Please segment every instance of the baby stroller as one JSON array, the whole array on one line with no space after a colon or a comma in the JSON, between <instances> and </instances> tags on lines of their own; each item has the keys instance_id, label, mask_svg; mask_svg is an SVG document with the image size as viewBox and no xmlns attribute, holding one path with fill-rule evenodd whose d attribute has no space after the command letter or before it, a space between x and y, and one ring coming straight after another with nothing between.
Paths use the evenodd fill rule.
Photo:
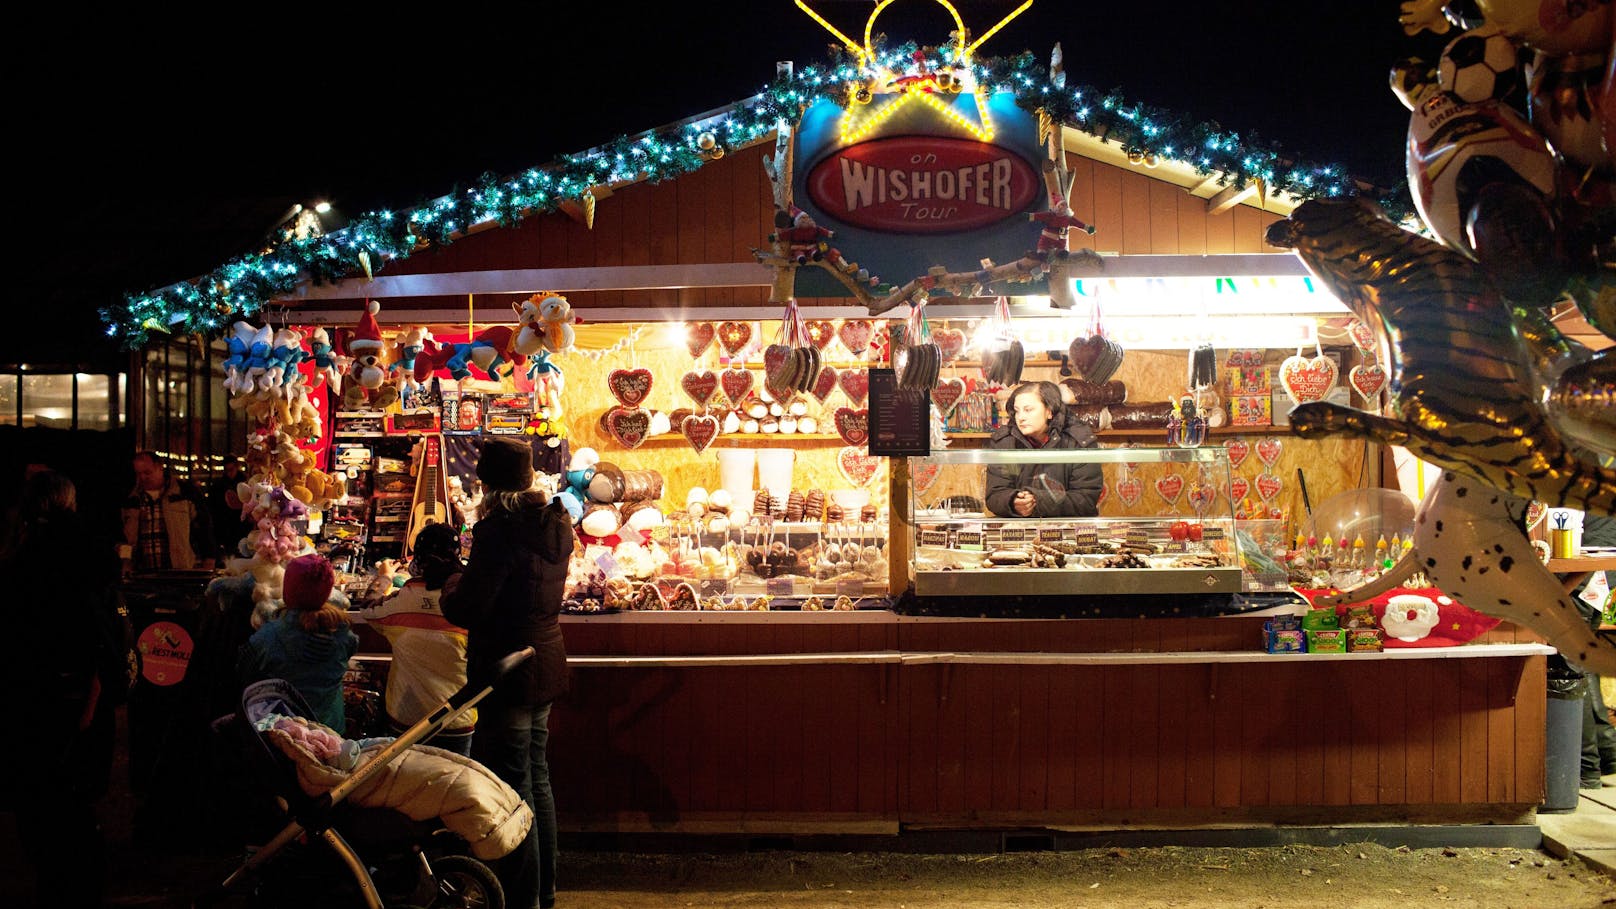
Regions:
<instances>
[{"instance_id":1,"label":"baby stroller","mask_svg":"<svg viewBox=\"0 0 1616 909\"><path fill-rule=\"evenodd\" d=\"M397 811L342 803L347 796L414 745L432 736L491 692L493 681L534 654L530 647L503 658L492 680L473 681L425 718L419 720L328 792L312 798L301 790L293 764L254 724L270 714L311 718L315 714L301 695L285 680L271 679L251 684L243 691L239 712L214 722L217 731L240 737L254 775L272 786L284 828L256 851L218 887L197 901L207 906L249 886L260 905L311 907L328 904L382 909L386 906L408 906L426 909L504 909L503 891L493 871L470 854L464 841L435 823L414 821ZM325 873L313 874L303 865L293 874L271 874L282 866L268 867L279 855L290 860L295 854Z\"/></svg>"}]
</instances>

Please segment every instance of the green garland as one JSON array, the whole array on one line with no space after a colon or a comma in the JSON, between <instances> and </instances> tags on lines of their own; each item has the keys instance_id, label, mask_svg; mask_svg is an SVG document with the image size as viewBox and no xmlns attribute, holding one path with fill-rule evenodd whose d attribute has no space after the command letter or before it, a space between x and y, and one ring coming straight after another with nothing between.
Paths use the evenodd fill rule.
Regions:
<instances>
[{"instance_id":1,"label":"green garland","mask_svg":"<svg viewBox=\"0 0 1616 909\"><path fill-rule=\"evenodd\" d=\"M99 312L108 333L128 349L139 349L156 333L216 335L231 321L256 315L272 299L291 293L304 280L320 285L360 274L362 252L375 269L434 245L450 243L472 225L492 221L507 226L581 198L590 187L639 180L657 182L695 171L714 156L702 146L711 138L719 149L742 146L768 136L781 120L794 124L808 105L823 98L840 101L870 77L849 53L838 47L826 65L804 67L709 120L619 138L603 146L504 178L486 174L472 187L457 190L411 211L384 210L363 214L340 231L316 237L279 241L263 251L239 256L200 278L132 296ZM1053 119L1137 153L1189 163L1200 173L1239 187L1260 180L1272 195L1298 200L1359 195L1362 188L1338 166L1306 163L1212 123L1201 123L1086 86L1068 87L1063 73L1052 76L1029 52L1009 57L974 60L977 83L993 91L1011 91L1022 109L1048 111ZM919 48L911 42L877 54L880 65L900 70ZM1412 211L1405 186L1376 200L1396 219ZM952 49L924 48L932 67L953 65Z\"/></svg>"}]
</instances>

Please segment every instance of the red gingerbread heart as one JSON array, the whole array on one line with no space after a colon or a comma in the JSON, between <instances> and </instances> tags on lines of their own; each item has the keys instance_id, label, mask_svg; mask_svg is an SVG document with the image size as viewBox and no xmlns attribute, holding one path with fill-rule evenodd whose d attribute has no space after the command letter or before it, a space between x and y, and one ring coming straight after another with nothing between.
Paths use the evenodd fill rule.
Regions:
<instances>
[{"instance_id":1,"label":"red gingerbread heart","mask_svg":"<svg viewBox=\"0 0 1616 909\"><path fill-rule=\"evenodd\" d=\"M1176 505L1180 498L1184 489L1184 482L1182 477L1174 473L1169 473L1156 480L1155 488L1159 495L1169 506Z\"/></svg>"},{"instance_id":2,"label":"red gingerbread heart","mask_svg":"<svg viewBox=\"0 0 1616 909\"><path fill-rule=\"evenodd\" d=\"M711 322L687 323L686 332L686 342L692 358L699 358L711 345L715 339L716 331Z\"/></svg>"},{"instance_id":3,"label":"red gingerbread heart","mask_svg":"<svg viewBox=\"0 0 1616 909\"><path fill-rule=\"evenodd\" d=\"M957 329L940 329L932 332L932 340L938 347L942 361L946 362L958 359L964 351L967 339L963 330Z\"/></svg>"},{"instance_id":4,"label":"red gingerbread heart","mask_svg":"<svg viewBox=\"0 0 1616 909\"><path fill-rule=\"evenodd\" d=\"M946 419L965 393L966 389L963 379L956 377L942 380L931 390L931 397L941 416Z\"/></svg>"},{"instance_id":5,"label":"red gingerbread heart","mask_svg":"<svg viewBox=\"0 0 1616 909\"><path fill-rule=\"evenodd\" d=\"M739 406L752 390L754 386L754 377L751 371L740 368L730 368L723 371L720 380L720 384L725 396L733 406Z\"/></svg>"},{"instance_id":6,"label":"red gingerbread heart","mask_svg":"<svg viewBox=\"0 0 1616 909\"><path fill-rule=\"evenodd\" d=\"M1128 476L1116 483L1117 494L1124 505L1130 508L1138 504L1142 496L1143 484L1137 477Z\"/></svg>"},{"instance_id":7,"label":"red gingerbread heart","mask_svg":"<svg viewBox=\"0 0 1616 909\"><path fill-rule=\"evenodd\" d=\"M869 377L867 367L840 371L838 382L840 387L854 406L862 406L868 398Z\"/></svg>"},{"instance_id":8,"label":"red gingerbread heart","mask_svg":"<svg viewBox=\"0 0 1616 909\"><path fill-rule=\"evenodd\" d=\"M1380 392L1386 386L1387 376L1385 369L1378 363L1367 363L1352 367L1349 373L1349 383L1367 405L1376 401Z\"/></svg>"},{"instance_id":9,"label":"red gingerbread heart","mask_svg":"<svg viewBox=\"0 0 1616 909\"><path fill-rule=\"evenodd\" d=\"M1229 489L1231 501L1237 504L1245 499L1250 493L1250 483L1245 477L1239 476L1235 476L1230 481Z\"/></svg>"},{"instance_id":10,"label":"red gingerbread heart","mask_svg":"<svg viewBox=\"0 0 1616 909\"><path fill-rule=\"evenodd\" d=\"M705 408L718 388L719 380L717 375L710 370L690 371L681 377L681 387L697 406Z\"/></svg>"},{"instance_id":11,"label":"red gingerbread heart","mask_svg":"<svg viewBox=\"0 0 1616 909\"><path fill-rule=\"evenodd\" d=\"M823 405L837 386L839 374L835 367L825 366L820 371L811 390L814 397Z\"/></svg>"},{"instance_id":12,"label":"red gingerbread heart","mask_svg":"<svg viewBox=\"0 0 1616 909\"><path fill-rule=\"evenodd\" d=\"M632 369L615 369L608 375L608 385L612 394L624 408L636 408L646 400L653 383L653 375L649 369L641 367Z\"/></svg>"},{"instance_id":13,"label":"red gingerbread heart","mask_svg":"<svg viewBox=\"0 0 1616 909\"><path fill-rule=\"evenodd\" d=\"M870 320L850 320L843 321L836 334L843 344L854 357L861 357L868 348L872 335L873 328Z\"/></svg>"},{"instance_id":14,"label":"red gingerbread heart","mask_svg":"<svg viewBox=\"0 0 1616 909\"><path fill-rule=\"evenodd\" d=\"M680 431L698 454L704 451L718 436L721 423L715 415L688 415L681 421Z\"/></svg>"},{"instance_id":15,"label":"red gingerbread heart","mask_svg":"<svg viewBox=\"0 0 1616 909\"><path fill-rule=\"evenodd\" d=\"M1259 496L1265 504L1270 502L1282 491L1283 481L1274 475L1265 473L1257 476L1255 486Z\"/></svg>"},{"instance_id":16,"label":"red gingerbread heart","mask_svg":"<svg viewBox=\"0 0 1616 909\"><path fill-rule=\"evenodd\" d=\"M1293 355L1282 362L1279 375L1281 384L1295 405L1322 400L1336 382L1338 372L1334 361L1324 356L1306 357Z\"/></svg>"},{"instance_id":17,"label":"red gingerbread heart","mask_svg":"<svg viewBox=\"0 0 1616 909\"><path fill-rule=\"evenodd\" d=\"M651 418L648 411L637 408L618 407L608 411L604 420L608 433L622 446L629 449L635 449L644 442L648 434Z\"/></svg>"},{"instance_id":18,"label":"red gingerbread heart","mask_svg":"<svg viewBox=\"0 0 1616 909\"><path fill-rule=\"evenodd\" d=\"M834 423L839 436L850 446L863 446L868 440L868 411L864 409L855 409L848 407L839 407L834 414Z\"/></svg>"},{"instance_id":19,"label":"red gingerbread heart","mask_svg":"<svg viewBox=\"0 0 1616 909\"><path fill-rule=\"evenodd\" d=\"M1266 466L1273 466L1278 460L1282 452L1282 443L1280 439L1270 436L1261 440L1256 447L1256 452L1259 459Z\"/></svg>"},{"instance_id":20,"label":"red gingerbread heart","mask_svg":"<svg viewBox=\"0 0 1616 909\"><path fill-rule=\"evenodd\" d=\"M823 351L836 336L836 330L833 322L822 320L809 320L804 323L804 327L809 343L817 349Z\"/></svg>"},{"instance_id":21,"label":"red gingerbread heart","mask_svg":"<svg viewBox=\"0 0 1616 909\"><path fill-rule=\"evenodd\" d=\"M1250 446L1248 441L1244 439L1230 439L1225 442L1224 446L1229 459L1230 469L1238 469L1250 452Z\"/></svg>"},{"instance_id":22,"label":"red gingerbread heart","mask_svg":"<svg viewBox=\"0 0 1616 909\"><path fill-rule=\"evenodd\" d=\"M855 487L864 487L872 480L880 466L880 458L870 455L860 446L850 446L839 450L837 460L838 467L844 478Z\"/></svg>"},{"instance_id":23,"label":"red gingerbread heart","mask_svg":"<svg viewBox=\"0 0 1616 909\"><path fill-rule=\"evenodd\" d=\"M732 358L740 354L750 344L753 334L751 323L727 321L719 325L717 331L718 342L727 355Z\"/></svg>"},{"instance_id":24,"label":"red gingerbread heart","mask_svg":"<svg viewBox=\"0 0 1616 909\"><path fill-rule=\"evenodd\" d=\"M926 496L934 486L940 475L941 464L912 462L910 470L912 488L915 494L922 497Z\"/></svg>"},{"instance_id":25,"label":"red gingerbread heart","mask_svg":"<svg viewBox=\"0 0 1616 909\"><path fill-rule=\"evenodd\" d=\"M1360 350L1366 352L1374 350L1376 346L1376 338L1373 329L1361 321L1353 320L1349 325L1348 330L1354 345Z\"/></svg>"}]
</instances>

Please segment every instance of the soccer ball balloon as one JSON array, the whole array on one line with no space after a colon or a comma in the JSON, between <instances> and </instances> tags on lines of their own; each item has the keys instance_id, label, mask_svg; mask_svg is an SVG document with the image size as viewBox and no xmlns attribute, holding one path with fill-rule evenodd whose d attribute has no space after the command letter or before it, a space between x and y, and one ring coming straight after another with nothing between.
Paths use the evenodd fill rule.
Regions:
<instances>
[{"instance_id":1,"label":"soccer ball balloon","mask_svg":"<svg viewBox=\"0 0 1616 909\"><path fill-rule=\"evenodd\" d=\"M1513 42L1501 33L1493 30L1474 30L1463 34L1448 44L1439 61L1437 72L1439 86L1468 104L1508 98L1522 89L1523 79L1518 66L1517 50Z\"/></svg>"}]
</instances>

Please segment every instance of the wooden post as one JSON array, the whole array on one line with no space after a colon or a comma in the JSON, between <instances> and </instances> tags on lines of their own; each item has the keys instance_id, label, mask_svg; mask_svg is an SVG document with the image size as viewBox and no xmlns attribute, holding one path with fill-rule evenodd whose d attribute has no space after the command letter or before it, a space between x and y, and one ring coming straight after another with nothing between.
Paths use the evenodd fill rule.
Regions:
<instances>
[{"instance_id":1,"label":"wooden post","mask_svg":"<svg viewBox=\"0 0 1616 909\"><path fill-rule=\"evenodd\" d=\"M888 459L889 471L889 537L887 555L889 566L889 594L895 597L900 595L909 587L914 549L914 531L911 504L909 459L905 457L892 457Z\"/></svg>"}]
</instances>

